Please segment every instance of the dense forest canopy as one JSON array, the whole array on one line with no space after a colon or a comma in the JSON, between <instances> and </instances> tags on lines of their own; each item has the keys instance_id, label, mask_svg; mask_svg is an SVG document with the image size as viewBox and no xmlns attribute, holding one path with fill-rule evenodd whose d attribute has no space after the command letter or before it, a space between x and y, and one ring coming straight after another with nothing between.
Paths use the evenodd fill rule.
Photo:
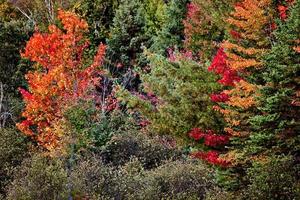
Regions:
<instances>
[{"instance_id":1,"label":"dense forest canopy","mask_svg":"<svg viewBox=\"0 0 300 200\"><path fill-rule=\"evenodd\" d=\"M300 0L0 0L0 199L46 199L192 199L215 200L296 200L300 198Z\"/></svg>"}]
</instances>

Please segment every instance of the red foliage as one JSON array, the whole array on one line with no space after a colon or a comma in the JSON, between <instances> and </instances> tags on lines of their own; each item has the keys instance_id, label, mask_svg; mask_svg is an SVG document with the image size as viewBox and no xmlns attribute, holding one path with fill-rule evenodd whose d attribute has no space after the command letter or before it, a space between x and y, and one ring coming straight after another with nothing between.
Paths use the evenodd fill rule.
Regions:
<instances>
[{"instance_id":1,"label":"red foliage","mask_svg":"<svg viewBox=\"0 0 300 200\"><path fill-rule=\"evenodd\" d=\"M288 7L287 6L279 5L278 7L279 15L281 20L285 20L287 17L287 13Z\"/></svg>"},{"instance_id":2,"label":"red foliage","mask_svg":"<svg viewBox=\"0 0 300 200\"><path fill-rule=\"evenodd\" d=\"M209 151L207 152L196 152L191 154L192 157L195 158L204 160L211 164L216 165L223 167L225 167L229 165L230 163L224 159L223 159L219 157L219 153L216 151Z\"/></svg>"},{"instance_id":3,"label":"red foliage","mask_svg":"<svg viewBox=\"0 0 300 200\"><path fill-rule=\"evenodd\" d=\"M225 102L229 100L229 96L223 92L222 92L218 94L213 94L210 96L212 101L215 102Z\"/></svg>"},{"instance_id":4,"label":"red foliage","mask_svg":"<svg viewBox=\"0 0 300 200\"><path fill-rule=\"evenodd\" d=\"M194 128L188 133L189 137L190 137L197 141L203 138L205 134L200 128Z\"/></svg>"},{"instance_id":5,"label":"red foliage","mask_svg":"<svg viewBox=\"0 0 300 200\"><path fill-rule=\"evenodd\" d=\"M204 139L204 144L207 146L212 147L216 147L218 146L227 144L229 141L229 137L225 135L219 135L215 134L212 130L203 131L199 128L194 128L188 133L189 137L190 137L197 141L201 139Z\"/></svg>"},{"instance_id":6,"label":"red foliage","mask_svg":"<svg viewBox=\"0 0 300 200\"><path fill-rule=\"evenodd\" d=\"M241 79L238 75L236 71L231 69L230 68L227 63L227 57L225 53L223 48L220 48L217 53L208 69L210 71L212 71L218 74L222 77L218 82L223 85L226 86L234 86L235 84L235 82L239 82Z\"/></svg>"},{"instance_id":7,"label":"red foliage","mask_svg":"<svg viewBox=\"0 0 300 200\"><path fill-rule=\"evenodd\" d=\"M238 32L234 30L232 30L229 32L230 34L233 38L238 40L241 39L241 34Z\"/></svg>"}]
</instances>

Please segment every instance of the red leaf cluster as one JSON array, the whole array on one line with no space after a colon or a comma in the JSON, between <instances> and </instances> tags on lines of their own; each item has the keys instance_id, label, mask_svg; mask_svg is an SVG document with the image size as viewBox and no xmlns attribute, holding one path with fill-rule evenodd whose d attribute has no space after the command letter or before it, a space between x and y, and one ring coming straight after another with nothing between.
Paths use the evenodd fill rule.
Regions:
<instances>
[{"instance_id":1,"label":"red leaf cluster","mask_svg":"<svg viewBox=\"0 0 300 200\"><path fill-rule=\"evenodd\" d=\"M191 154L192 157L195 158L199 159L204 160L211 164L221 166L221 167L225 167L229 165L230 163L224 159L220 158L219 153L216 151L209 151L207 152L196 152Z\"/></svg>"},{"instance_id":2,"label":"red leaf cluster","mask_svg":"<svg viewBox=\"0 0 300 200\"><path fill-rule=\"evenodd\" d=\"M225 53L223 48L220 48L217 53L208 69L209 71L213 71L214 72L222 77L218 82L223 85L226 86L234 86L236 81L237 82L238 82L242 79L238 76L237 71L230 69L230 68L227 63L227 57Z\"/></svg>"},{"instance_id":3,"label":"red leaf cluster","mask_svg":"<svg viewBox=\"0 0 300 200\"><path fill-rule=\"evenodd\" d=\"M229 137L225 135L220 135L216 134L211 130L204 131L199 128L193 128L188 134L190 137L197 141L201 139L204 139L204 144L207 146L211 147L215 147L226 144L229 142Z\"/></svg>"},{"instance_id":4,"label":"red leaf cluster","mask_svg":"<svg viewBox=\"0 0 300 200\"><path fill-rule=\"evenodd\" d=\"M225 94L227 93L222 92L218 94L212 94L210 97L213 102L225 102L229 100L229 95Z\"/></svg>"}]
</instances>

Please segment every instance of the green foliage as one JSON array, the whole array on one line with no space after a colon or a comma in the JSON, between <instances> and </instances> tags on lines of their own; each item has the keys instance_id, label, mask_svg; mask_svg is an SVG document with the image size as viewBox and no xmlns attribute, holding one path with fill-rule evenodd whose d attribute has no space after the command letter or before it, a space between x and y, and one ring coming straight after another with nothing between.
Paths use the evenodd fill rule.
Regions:
<instances>
[{"instance_id":1,"label":"green foliage","mask_svg":"<svg viewBox=\"0 0 300 200\"><path fill-rule=\"evenodd\" d=\"M165 11L167 7L167 4L162 0L144 0L145 19L146 25L146 33L149 37L153 37L155 35L160 31L162 27L165 22Z\"/></svg>"},{"instance_id":2,"label":"green foliage","mask_svg":"<svg viewBox=\"0 0 300 200\"><path fill-rule=\"evenodd\" d=\"M38 199L42 200L51 199L65 199L68 197L67 182L67 173L65 169L64 165L62 161L58 159L47 159L47 158L37 154L32 156L31 158L25 159L20 167L16 168L14 175L14 179L11 183L8 188L8 193L7 200L24 199Z\"/></svg>"},{"instance_id":3,"label":"green foliage","mask_svg":"<svg viewBox=\"0 0 300 200\"><path fill-rule=\"evenodd\" d=\"M129 68L136 66L143 67L142 58L142 44L147 41L145 34L145 18L144 14L141 0L134 1L128 0L122 0L116 12L113 22L111 30L111 36L108 38L107 43L108 47L107 52L107 58L108 62L106 67L110 70L111 74L118 76L125 74Z\"/></svg>"},{"instance_id":4,"label":"green foliage","mask_svg":"<svg viewBox=\"0 0 300 200\"><path fill-rule=\"evenodd\" d=\"M188 0L171 0L167 5L165 12L165 18L164 22L161 27L161 30L152 38L153 42L151 48L150 48L152 52L158 53L163 55L167 55L166 53L168 48L172 48L176 47L179 49L181 49L183 45L184 35L184 27L182 23L183 19L185 18L186 12L187 11L186 6L188 2Z\"/></svg>"},{"instance_id":5,"label":"green foliage","mask_svg":"<svg viewBox=\"0 0 300 200\"><path fill-rule=\"evenodd\" d=\"M27 144L28 144L25 139L25 138L20 132L13 128L0 128L0 164L1 162L0 169L0 194L4 194L4 189L11 179L11 172L13 168L21 164L22 160L27 156Z\"/></svg>"},{"instance_id":6,"label":"green foliage","mask_svg":"<svg viewBox=\"0 0 300 200\"><path fill-rule=\"evenodd\" d=\"M111 140L105 147L105 148L101 153L102 158L103 162L114 166L118 166L123 165L129 161L133 157L137 158L142 164L143 168L148 169L154 168L160 165L164 162L171 159L177 159L182 157L182 153L177 149L168 147L160 143L159 139L162 140L162 138L153 139L146 136L141 133L124 133L123 134L114 136Z\"/></svg>"},{"instance_id":7,"label":"green foliage","mask_svg":"<svg viewBox=\"0 0 300 200\"><path fill-rule=\"evenodd\" d=\"M194 0L189 4L186 18L183 22L185 29L184 28L185 38L185 47L195 53L200 55L202 62L210 61L215 54L217 49L219 45L225 38L225 34L227 27L227 23L224 21L229 14L232 9L233 4L237 0L213 0L215 1L207 0Z\"/></svg>"},{"instance_id":8,"label":"green foliage","mask_svg":"<svg viewBox=\"0 0 300 200\"><path fill-rule=\"evenodd\" d=\"M73 6L73 10L75 10L75 12L80 14L87 22L89 26L90 39L92 46L97 47L100 43L100 42L104 43L107 37L108 39L110 32L110 27L113 21L114 16L119 4L120 0L81 0L83 1L79 1Z\"/></svg>"},{"instance_id":9,"label":"green foliage","mask_svg":"<svg viewBox=\"0 0 300 200\"><path fill-rule=\"evenodd\" d=\"M213 184L210 180L210 176L211 172L204 166L201 163L193 161L170 161L152 170L148 170L144 169L142 163L136 158L132 158L125 164L116 168L111 167L100 162L95 156L86 160L80 161L77 166L71 174L72 180L74 180L73 187L79 197L87 197L91 199L151 199L157 200L162 199L204 199L206 190Z\"/></svg>"},{"instance_id":10,"label":"green foliage","mask_svg":"<svg viewBox=\"0 0 300 200\"><path fill-rule=\"evenodd\" d=\"M137 130L135 123L132 118L128 115L118 110L113 111L109 113L103 113L94 106L92 102L81 102L74 105L65 112L65 116L69 125L68 129L71 133L71 137L76 139L77 148L86 147L92 149L98 148L106 144L110 140L112 136L120 134L124 134L128 132Z\"/></svg>"},{"instance_id":11,"label":"green foliage","mask_svg":"<svg viewBox=\"0 0 300 200\"><path fill-rule=\"evenodd\" d=\"M299 184L296 179L296 176L298 169L291 158L286 156L277 156L272 158L266 163L256 163L253 167L248 170L248 177L250 181L250 186L246 189L244 199L259 200L263 199L266 200L274 200L272 199L281 200L286 200L299 199L300 195Z\"/></svg>"},{"instance_id":12,"label":"green foliage","mask_svg":"<svg viewBox=\"0 0 300 200\"><path fill-rule=\"evenodd\" d=\"M299 102L299 86L300 60L299 53L294 49L297 45L297 40L299 40L300 30L300 1L296 1L292 7L291 6L290 16L286 21L282 22L278 21L278 27L274 34L275 36L275 42L273 43L271 51L264 57L264 61L266 68L263 73L263 79L265 84L261 89L261 95L258 100L260 105L258 107L260 112L250 120L255 131L251 134L247 149L248 153L254 153L266 151L273 153L279 151L287 153L296 152L299 148L300 115Z\"/></svg>"},{"instance_id":13,"label":"green foliage","mask_svg":"<svg viewBox=\"0 0 300 200\"><path fill-rule=\"evenodd\" d=\"M28 40L32 32L32 27L25 22L12 20L13 21L5 22L0 21L0 31L1 29L0 36L0 82L4 83L4 88L6 93L17 94L16 89L21 86L24 86L25 84L24 74L29 70L29 65L25 65L25 61L21 63L21 59L19 54L25 44L25 41Z\"/></svg>"},{"instance_id":14,"label":"green foliage","mask_svg":"<svg viewBox=\"0 0 300 200\"><path fill-rule=\"evenodd\" d=\"M87 155L77 160L76 164L73 168L70 174L70 180L72 180L72 195L75 197L87 197L90 199L105 199L105 197L109 191L113 176L112 170L109 166L105 166L97 156L93 154Z\"/></svg>"},{"instance_id":15,"label":"green foliage","mask_svg":"<svg viewBox=\"0 0 300 200\"><path fill-rule=\"evenodd\" d=\"M141 76L142 81L146 92L155 94L157 99L157 105L151 104L151 101L143 100L137 97L131 95L127 92L123 91L119 93L120 98L128 102L128 106L137 109L146 119L150 121L150 128L156 133L161 134L174 135L178 140L183 140L187 138L187 132L196 127L202 128L204 130L213 129L220 130L222 126L222 121L216 112L212 108L213 104L210 99L210 95L218 90L220 86L216 83L216 78L213 74L209 73L205 67L181 55L177 54L176 61L172 62L160 55L150 55L150 60L151 72Z\"/></svg>"}]
</instances>

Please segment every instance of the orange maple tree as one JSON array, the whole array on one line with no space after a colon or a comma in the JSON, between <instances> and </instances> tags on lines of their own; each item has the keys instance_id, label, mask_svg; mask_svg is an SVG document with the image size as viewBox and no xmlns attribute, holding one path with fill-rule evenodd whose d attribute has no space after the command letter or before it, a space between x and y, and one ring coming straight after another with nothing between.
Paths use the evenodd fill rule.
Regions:
<instances>
[{"instance_id":1,"label":"orange maple tree","mask_svg":"<svg viewBox=\"0 0 300 200\"><path fill-rule=\"evenodd\" d=\"M22 115L26 119L16 126L25 134L31 137L35 140L42 146L49 150L58 146L62 135L56 132L55 126L62 117L64 108L77 99L92 97L92 88L101 82L99 76L102 72L100 68L105 52L105 45L100 45L93 62L90 66L86 66L84 58L84 51L89 47L89 42L85 35L88 30L88 26L86 22L70 12L58 10L58 18L63 26L62 30L55 25L49 25L49 33L41 33L37 31L28 42L24 51L21 56L34 62L34 70L25 75L28 82L28 91L21 89L20 90L26 105Z\"/></svg>"}]
</instances>

